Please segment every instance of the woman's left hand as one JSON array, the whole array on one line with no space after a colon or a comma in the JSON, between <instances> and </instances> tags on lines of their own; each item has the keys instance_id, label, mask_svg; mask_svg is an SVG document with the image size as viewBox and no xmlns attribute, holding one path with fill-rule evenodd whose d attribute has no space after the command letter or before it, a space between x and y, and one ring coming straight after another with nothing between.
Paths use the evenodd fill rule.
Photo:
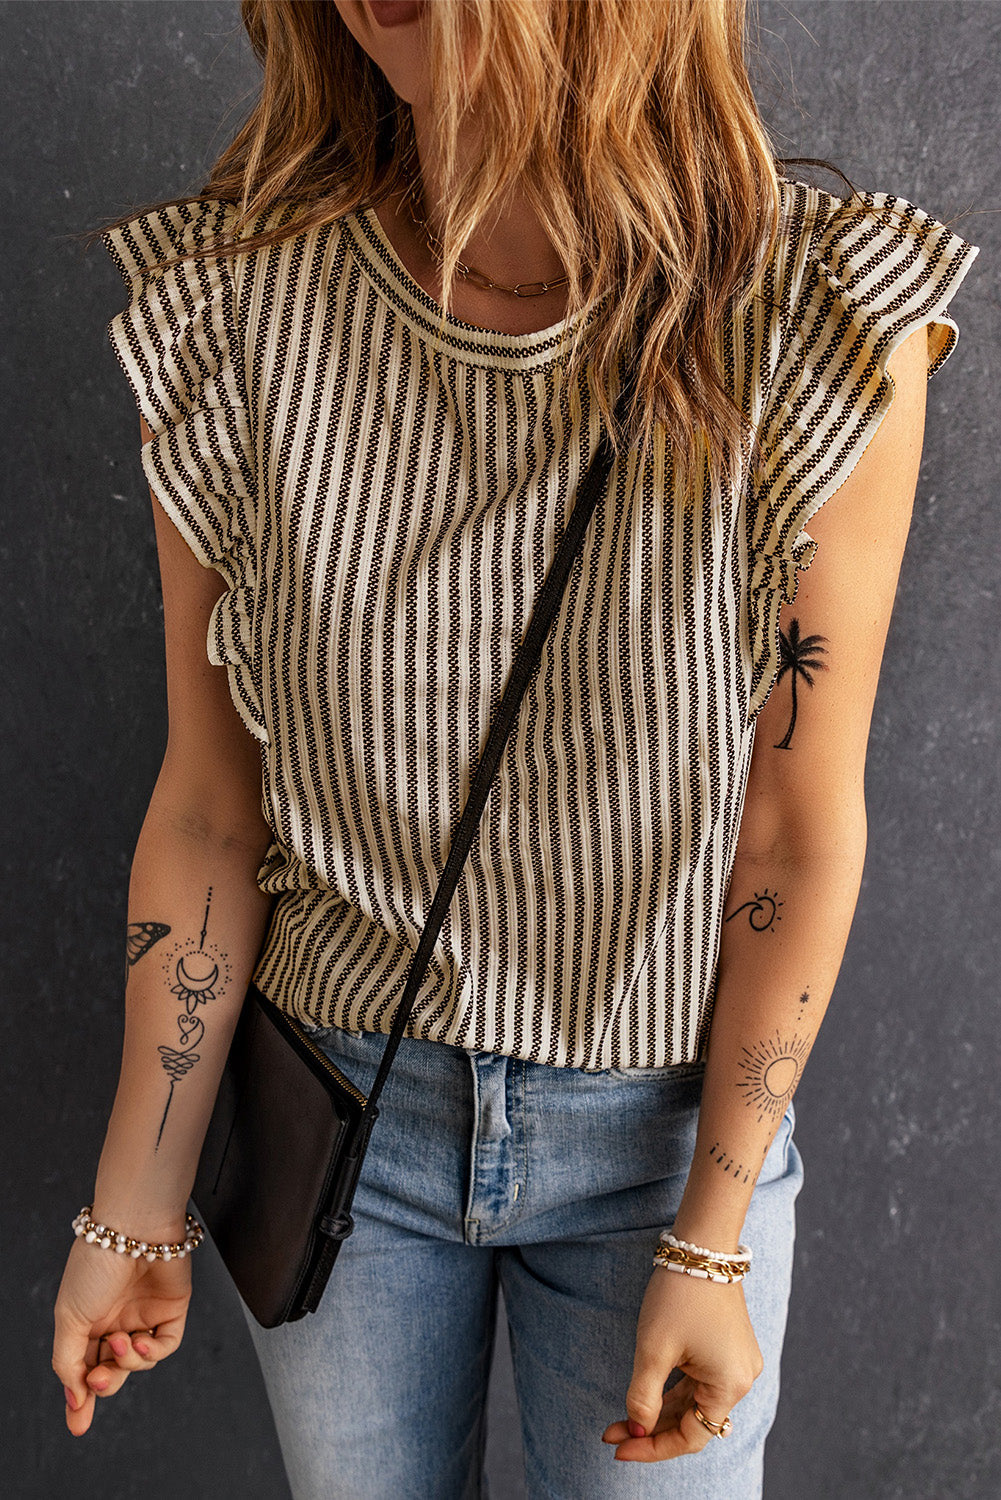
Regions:
<instances>
[{"instance_id":1,"label":"woman's left hand","mask_svg":"<svg viewBox=\"0 0 1001 1500\"><path fill-rule=\"evenodd\" d=\"M652 1462L697 1452L717 1438L694 1415L694 1401L706 1418L717 1424L723 1420L750 1389L763 1368L763 1361L746 1307L742 1284L713 1282L657 1267L653 1270L640 1312L633 1372L625 1403L629 1420L614 1421L603 1433L603 1441L617 1445L616 1459ZM673 1369L682 1369L684 1377L665 1394L664 1387ZM641 1428L645 1436L634 1435Z\"/></svg>"}]
</instances>

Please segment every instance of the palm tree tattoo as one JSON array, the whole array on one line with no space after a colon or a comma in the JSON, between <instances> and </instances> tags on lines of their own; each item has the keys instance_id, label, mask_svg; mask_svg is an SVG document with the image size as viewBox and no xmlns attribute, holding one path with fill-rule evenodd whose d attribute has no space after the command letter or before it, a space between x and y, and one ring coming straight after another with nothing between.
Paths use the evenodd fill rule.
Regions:
<instances>
[{"instance_id":1,"label":"palm tree tattoo","mask_svg":"<svg viewBox=\"0 0 1001 1500\"><path fill-rule=\"evenodd\" d=\"M814 684L813 671L827 669L827 664L819 658L827 653L825 645L826 637L815 635L800 638L798 618L790 622L788 635L780 630L780 665L776 679L776 685L787 671L790 675L791 691L791 716L785 737L772 748L786 749L790 747L797 716L797 684L800 676L811 689Z\"/></svg>"}]
</instances>

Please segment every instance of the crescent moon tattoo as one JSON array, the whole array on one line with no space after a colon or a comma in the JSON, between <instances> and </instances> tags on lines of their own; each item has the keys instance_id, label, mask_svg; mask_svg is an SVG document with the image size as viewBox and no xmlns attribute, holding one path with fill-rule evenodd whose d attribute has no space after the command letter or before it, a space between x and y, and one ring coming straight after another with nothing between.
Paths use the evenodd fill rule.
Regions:
<instances>
[{"instance_id":1,"label":"crescent moon tattoo","mask_svg":"<svg viewBox=\"0 0 1001 1500\"><path fill-rule=\"evenodd\" d=\"M178 1045L161 1045L158 1049L162 1067L171 1082L154 1150L158 1149L175 1087L200 1060L199 1047L205 1036L205 1022L200 1013L224 991L231 977L226 955L206 941L213 888L209 888L201 931L198 940L177 945L169 955L164 967L170 991L181 1003L182 1009L178 1017Z\"/></svg>"},{"instance_id":2,"label":"crescent moon tattoo","mask_svg":"<svg viewBox=\"0 0 1001 1500\"><path fill-rule=\"evenodd\" d=\"M185 1002L188 1014L192 1014L196 1006L216 998L214 987L219 976L219 965L201 950L185 952L176 963L176 983L171 990Z\"/></svg>"}]
</instances>

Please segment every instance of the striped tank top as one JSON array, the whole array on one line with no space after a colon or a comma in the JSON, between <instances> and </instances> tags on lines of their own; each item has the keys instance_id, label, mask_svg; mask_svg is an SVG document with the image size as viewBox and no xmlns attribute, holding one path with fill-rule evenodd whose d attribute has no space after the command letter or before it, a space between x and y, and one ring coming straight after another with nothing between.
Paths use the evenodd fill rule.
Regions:
<instances>
[{"instance_id":1,"label":"striped tank top","mask_svg":"<svg viewBox=\"0 0 1001 1500\"><path fill-rule=\"evenodd\" d=\"M388 1033L493 714L601 430L589 369L570 387L559 348L562 325L515 336L448 319L403 266L370 207L262 250L179 266L143 282L141 268L228 230L238 213L232 202L195 200L142 214L103 238L131 294L107 332L152 434L141 461L153 493L199 560L227 582L209 620L208 659L227 668L234 704L261 751L262 807L274 837L256 879L276 899L253 979L265 996L307 1025ZM722 919L758 715L779 670L778 615L815 551L805 523L849 475L893 398L886 359L916 326L929 325L929 377L945 362L959 337L947 303L979 251L918 207L883 192L849 205L815 187L782 178L782 233L753 297L720 333L726 379L759 438L740 483L709 488L689 508L677 504L662 430L645 461L628 452L613 466L525 697L406 1030L408 1035L568 1068L663 1067L705 1056ZM287 203L259 216L253 230L287 221Z\"/></svg>"}]
</instances>

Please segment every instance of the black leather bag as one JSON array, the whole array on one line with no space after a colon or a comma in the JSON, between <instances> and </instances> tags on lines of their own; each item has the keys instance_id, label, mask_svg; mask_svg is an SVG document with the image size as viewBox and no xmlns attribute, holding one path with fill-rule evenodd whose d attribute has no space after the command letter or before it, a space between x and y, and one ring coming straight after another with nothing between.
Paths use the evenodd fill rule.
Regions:
<instances>
[{"instance_id":1,"label":"black leather bag","mask_svg":"<svg viewBox=\"0 0 1001 1500\"><path fill-rule=\"evenodd\" d=\"M316 1310L341 1244L354 1228L350 1209L370 1135L378 1113L377 1102L417 995L522 698L563 593L591 515L608 478L614 456L608 434L602 435L536 604L478 766L393 1022L377 1074L367 1099L331 1061L294 1017L285 1014L251 984L237 1025L206 1134L191 1195L200 1220L213 1239L246 1306L261 1326L271 1328ZM614 413L623 432L634 374L628 374Z\"/></svg>"},{"instance_id":2,"label":"black leather bag","mask_svg":"<svg viewBox=\"0 0 1001 1500\"><path fill-rule=\"evenodd\" d=\"M378 1112L344 1074L330 1061L295 1018L285 1014L251 984L235 1031L201 1153L192 1195L200 1221L208 1230L244 1302L260 1325L270 1328L315 1311L340 1244L353 1227L349 1210L368 1138Z\"/></svg>"}]
</instances>

